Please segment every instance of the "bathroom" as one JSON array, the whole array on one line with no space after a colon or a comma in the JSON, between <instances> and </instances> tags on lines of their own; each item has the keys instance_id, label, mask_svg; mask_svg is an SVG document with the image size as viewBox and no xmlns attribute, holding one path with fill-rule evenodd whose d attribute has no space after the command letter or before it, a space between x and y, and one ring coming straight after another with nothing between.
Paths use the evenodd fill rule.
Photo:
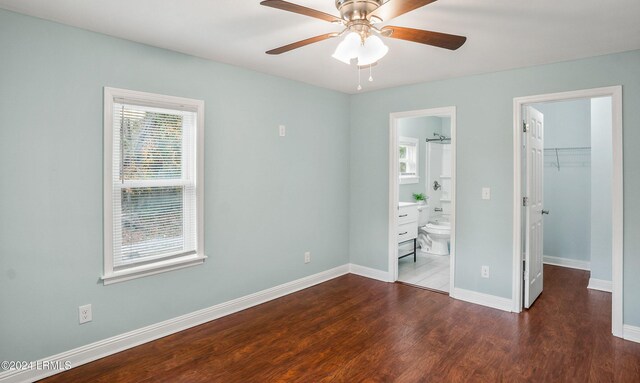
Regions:
<instances>
[{"instance_id":1,"label":"bathroom","mask_svg":"<svg viewBox=\"0 0 640 383\"><path fill-rule=\"evenodd\" d=\"M451 119L447 117L424 116L405 118L398 120L399 181L398 199L398 281L420 287L448 293L450 286L450 265L452 193Z\"/></svg>"}]
</instances>

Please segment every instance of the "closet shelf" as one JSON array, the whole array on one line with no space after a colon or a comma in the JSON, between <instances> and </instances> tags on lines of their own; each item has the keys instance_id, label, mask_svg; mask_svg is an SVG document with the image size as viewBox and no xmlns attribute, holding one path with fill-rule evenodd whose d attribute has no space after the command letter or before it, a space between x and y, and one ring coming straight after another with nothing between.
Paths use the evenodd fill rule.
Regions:
<instances>
[{"instance_id":1,"label":"closet shelf","mask_svg":"<svg viewBox=\"0 0 640 383\"><path fill-rule=\"evenodd\" d=\"M549 148L545 148L544 150L547 151L551 151L555 152L556 151L561 152L574 151L578 151L583 152L592 150L591 149L591 147L553 147Z\"/></svg>"},{"instance_id":2,"label":"closet shelf","mask_svg":"<svg viewBox=\"0 0 640 383\"><path fill-rule=\"evenodd\" d=\"M545 155L552 155L556 157L556 161L552 165L557 168L558 171L560 171L560 158L559 160L560 155L590 155L591 151L591 147L554 147L550 148L544 148Z\"/></svg>"}]
</instances>

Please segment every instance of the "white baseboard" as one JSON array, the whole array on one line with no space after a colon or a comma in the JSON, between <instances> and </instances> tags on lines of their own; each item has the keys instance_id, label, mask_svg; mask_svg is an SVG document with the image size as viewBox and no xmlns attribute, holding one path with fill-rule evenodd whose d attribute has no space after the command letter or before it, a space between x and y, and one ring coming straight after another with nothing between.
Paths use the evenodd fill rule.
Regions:
<instances>
[{"instance_id":1,"label":"white baseboard","mask_svg":"<svg viewBox=\"0 0 640 383\"><path fill-rule=\"evenodd\" d=\"M501 310L509 312L512 312L513 303L511 299L486 294L459 288L454 288L450 295L452 298L468 302Z\"/></svg>"},{"instance_id":2,"label":"white baseboard","mask_svg":"<svg viewBox=\"0 0 640 383\"><path fill-rule=\"evenodd\" d=\"M612 292L612 281L603 280L599 279L591 278L589 280L588 289L598 290L601 291L608 292Z\"/></svg>"},{"instance_id":3,"label":"white baseboard","mask_svg":"<svg viewBox=\"0 0 640 383\"><path fill-rule=\"evenodd\" d=\"M351 265L346 264L341 266L261 291L188 314L106 339L46 358L37 362L51 362L64 366L65 362L69 362L73 368L107 356L175 333L230 314L240 311L312 286L348 273ZM63 371L61 370L45 370L30 369L26 370L11 370L0 373L0 382L5 383L30 382L41 379Z\"/></svg>"},{"instance_id":4,"label":"white baseboard","mask_svg":"<svg viewBox=\"0 0 640 383\"><path fill-rule=\"evenodd\" d=\"M635 342L640 343L640 327L628 325L623 325L623 339Z\"/></svg>"},{"instance_id":5,"label":"white baseboard","mask_svg":"<svg viewBox=\"0 0 640 383\"><path fill-rule=\"evenodd\" d=\"M389 272L379 270L351 263L349 266L349 271L350 273L377 280L385 282L392 282L391 277Z\"/></svg>"},{"instance_id":6,"label":"white baseboard","mask_svg":"<svg viewBox=\"0 0 640 383\"><path fill-rule=\"evenodd\" d=\"M564 267L577 269L590 271L590 261L576 260L574 259L557 257L544 255L543 258L543 263L546 264Z\"/></svg>"}]
</instances>

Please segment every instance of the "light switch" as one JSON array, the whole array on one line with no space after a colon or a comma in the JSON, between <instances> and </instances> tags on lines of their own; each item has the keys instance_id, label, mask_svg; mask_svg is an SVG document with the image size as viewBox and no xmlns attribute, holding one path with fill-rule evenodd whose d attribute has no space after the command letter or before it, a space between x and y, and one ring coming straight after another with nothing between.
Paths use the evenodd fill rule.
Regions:
<instances>
[{"instance_id":1,"label":"light switch","mask_svg":"<svg viewBox=\"0 0 640 383\"><path fill-rule=\"evenodd\" d=\"M491 189L488 187L483 187L482 190L482 199L485 200L490 200L491 198Z\"/></svg>"},{"instance_id":2,"label":"light switch","mask_svg":"<svg viewBox=\"0 0 640 383\"><path fill-rule=\"evenodd\" d=\"M286 134L286 129L285 125L279 125L279 135L280 137L284 137Z\"/></svg>"}]
</instances>

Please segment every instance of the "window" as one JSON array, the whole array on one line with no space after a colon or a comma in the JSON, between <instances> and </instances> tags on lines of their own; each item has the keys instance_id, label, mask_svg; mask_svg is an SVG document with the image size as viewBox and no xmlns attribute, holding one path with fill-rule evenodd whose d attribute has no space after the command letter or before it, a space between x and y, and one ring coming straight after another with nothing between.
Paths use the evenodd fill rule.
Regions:
<instances>
[{"instance_id":1,"label":"window","mask_svg":"<svg viewBox=\"0 0 640 383\"><path fill-rule=\"evenodd\" d=\"M406 137L399 137L399 167L400 183L402 184L419 183L418 168L418 157L419 159L418 150L418 141L416 138Z\"/></svg>"},{"instance_id":2,"label":"window","mask_svg":"<svg viewBox=\"0 0 640 383\"><path fill-rule=\"evenodd\" d=\"M203 251L203 101L195 100L110 88L105 88L104 141L104 212L105 222L104 285L203 263L205 258Z\"/></svg>"}]
</instances>

